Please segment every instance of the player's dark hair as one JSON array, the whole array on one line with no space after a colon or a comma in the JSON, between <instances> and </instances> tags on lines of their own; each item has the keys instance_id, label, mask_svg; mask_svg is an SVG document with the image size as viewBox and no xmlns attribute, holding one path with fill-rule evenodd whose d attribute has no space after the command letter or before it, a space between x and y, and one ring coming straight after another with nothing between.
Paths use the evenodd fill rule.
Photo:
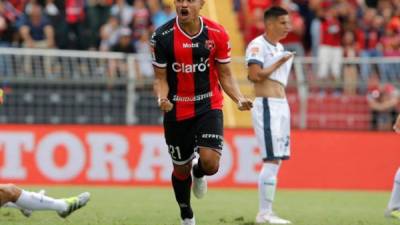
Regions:
<instances>
[{"instance_id":1,"label":"player's dark hair","mask_svg":"<svg viewBox=\"0 0 400 225\"><path fill-rule=\"evenodd\" d=\"M284 15L288 15L289 14L288 11L281 7L277 6L275 6L268 8L264 13L264 21L270 20L271 19L275 19L279 17Z\"/></svg>"}]
</instances>

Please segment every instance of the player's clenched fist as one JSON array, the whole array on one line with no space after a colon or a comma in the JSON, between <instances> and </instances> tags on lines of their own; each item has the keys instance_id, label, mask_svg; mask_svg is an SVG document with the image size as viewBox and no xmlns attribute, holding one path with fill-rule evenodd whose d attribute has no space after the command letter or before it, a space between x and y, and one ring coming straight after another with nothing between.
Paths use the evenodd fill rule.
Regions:
<instances>
[{"instance_id":1,"label":"player's clenched fist","mask_svg":"<svg viewBox=\"0 0 400 225\"><path fill-rule=\"evenodd\" d=\"M238 105L238 109L241 111L249 110L253 107L253 103L252 100L251 100L247 98L240 98L237 104Z\"/></svg>"},{"instance_id":2,"label":"player's clenched fist","mask_svg":"<svg viewBox=\"0 0 400 225\"><path fill-rule=\"evenodd\" d=\"M173 105L169 100L168 98L159 98L158 100L158 104L161 110L165 112L168 112L172 110L173 106Z\"/></svg>"}]
</instances>

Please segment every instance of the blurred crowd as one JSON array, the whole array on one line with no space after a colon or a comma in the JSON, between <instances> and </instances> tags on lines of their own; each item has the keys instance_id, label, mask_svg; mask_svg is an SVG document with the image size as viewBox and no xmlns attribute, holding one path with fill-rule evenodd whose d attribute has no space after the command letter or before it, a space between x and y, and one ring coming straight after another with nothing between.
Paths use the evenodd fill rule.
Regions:
<instances>
[{"instance_id":1,"label":"blurred crowd","mask_svg":"<svg viewBox=\"0 0 400 225\"><path fill-rule=\"evenodd\" d=\"M148 42L150 33L159 26L175 16L172 1L152 0L0 0L0 46L5 47L51 48L85 50L117 51L128 53L149 52Z\"/></svg>"},{"instance_id":2,"label":"blurred crowd","mask_svg":"<svg viewBox=\"0 0 400 225\"><path fill-rule=\"evenodd\" d=\"M236 10L239 16L240 26L245 36L246 43L263 32L263 9L272 5L281 5L289 11L293 26L292 32L282 42L288 50L295 51L298 56L313 56L318 58L318 67L313 69L319 80L326 81L330 78L360 85L365 87L372 75L378 74L381 82L400 82L400 63L378 64L372 67L367 63L361 63L360 67L353 65L343 65L342 62L345 57L360 57L364 59L375 57L387 57L400 56L400 0L286 0L234 0ZM349 85L347 92L355 92L357 87Z\"/></svg>"}]
</instances>

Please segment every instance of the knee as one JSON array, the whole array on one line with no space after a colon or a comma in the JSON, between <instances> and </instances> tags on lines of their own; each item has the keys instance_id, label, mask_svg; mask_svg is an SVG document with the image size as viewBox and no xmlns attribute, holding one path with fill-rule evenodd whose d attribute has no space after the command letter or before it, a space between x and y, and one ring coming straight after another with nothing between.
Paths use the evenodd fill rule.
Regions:
<instances>
[{"instance_id":1,"label":"knee","mask_svg":"<svg viewBox=\"0 0 400 225\"><path fill-rule=\"evenodd\" d=\"M177 177L186 177L190 176L191 170L191 165L178 165L180 166L175 165L174 167L173 174Z\"/></svg>"},{"instance_id":2,"label":"knee","mask_svg":"<svg viewBox=\"0 0 400 225\"><path fill-rule=\"evenodd\" d=\"M217 173L219 169L219 162L216 160L202 160L201 162L201 166L203 170L203 172L207 175L213 175Z\"/></svg>"},{"instance_id":3,"label":"knee","mask_svg":"<svg viewBox=\"0 0 400 225\"><path fill-rule=\"evenodd\" d=\"M17 201L20 195L21 191L19 188L18 188L13 184L5 184L0 186L1 199L6 202L12 201L13 202Z\"/></svg>"}]
</instances>

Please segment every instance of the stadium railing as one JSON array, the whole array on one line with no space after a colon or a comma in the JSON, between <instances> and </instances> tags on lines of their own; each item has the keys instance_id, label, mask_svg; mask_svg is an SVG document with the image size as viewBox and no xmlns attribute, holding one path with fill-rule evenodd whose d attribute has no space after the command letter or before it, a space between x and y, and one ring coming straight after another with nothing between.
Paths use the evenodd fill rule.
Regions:
<instances>
[{"instance_id":1,"label":"stadium railing","mask_svg":"<svg viewBox=\"0 0 400 225\"><path fill-rule=\"evenodd\" d=\"M150 59L148 55L128 55L121 53L89 51L79 51L8 48L0 48L0 87L5 89L7 99L4 106L0 108L0 123L57 124L141 124L146 125L161 124L161 114L157 107L155 98L152 89L152 77L149 73ZM311 128L340 129L355 129L364 130L369 129L370 114L366 98L366 92L372 79L365 80L360 75L360 68L368 68L372 78L376 73L386 82L390 82L399 87L400 75L400 58L372 58L368 59L354 58L343 58L341 78L337 80L323 80L318 78L317 73L318 60L314 58L304 58L296 57L287 89L289 102L291 106L293 127L302 129ZM238 78L242 89L245 94L252 97L252 85L247 80L245 63L243 57L235 57L232 64L234 73ZM252 124L245 124L248 128Z\"/></svg>"}]
</instances>

